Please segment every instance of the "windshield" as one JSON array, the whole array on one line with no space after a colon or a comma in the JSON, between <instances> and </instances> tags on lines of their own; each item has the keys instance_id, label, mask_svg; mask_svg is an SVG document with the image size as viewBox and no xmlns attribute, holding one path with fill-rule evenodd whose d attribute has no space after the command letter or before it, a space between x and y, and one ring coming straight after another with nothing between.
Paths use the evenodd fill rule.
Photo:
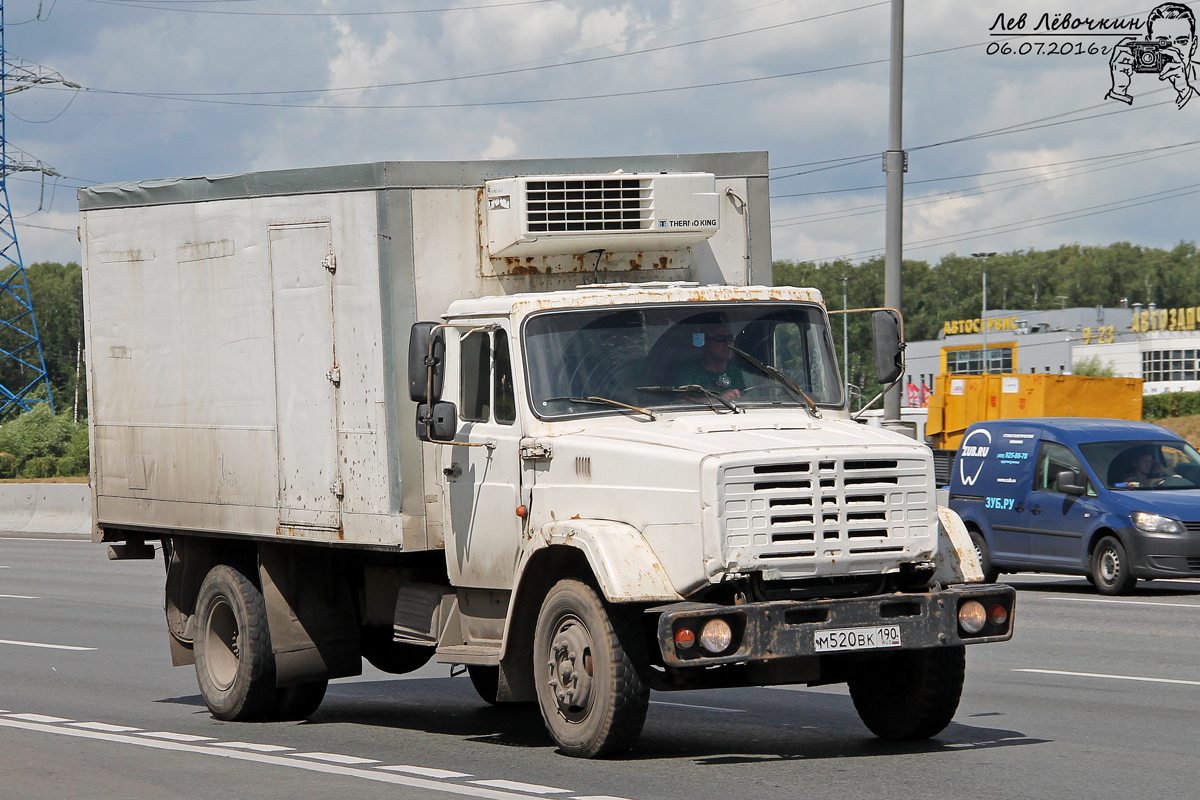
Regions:
<instances>
[{"instance_id":1,"label":"windshield","mask_svg":"<svg viewBox=\"0 0 1200 800\"><path fill-rule=\"evenodd\" d=\"M1200 489L1200 454L1188 444L1178 441L1121 441L1080 444L1080 450L1095 473L1109 489L1123 490L1144 489Z\"/></svg>"},{"instance_id":2,"label":"windshield","mask_svg":"<svg viewBox=\"0 0 1200 800\"><path fill-rule=\"evenodd\" d=\"M644 409L680 409L704 407L723 413L763 406L804 406L796 387L819 405L836 406L842 404L842 393L826 319L819 306L796 303L701 303L544 312L530 317L524 329L528 384L534 412L544 418L629 412L604 400Z\"/></svg>"}]
</instances>

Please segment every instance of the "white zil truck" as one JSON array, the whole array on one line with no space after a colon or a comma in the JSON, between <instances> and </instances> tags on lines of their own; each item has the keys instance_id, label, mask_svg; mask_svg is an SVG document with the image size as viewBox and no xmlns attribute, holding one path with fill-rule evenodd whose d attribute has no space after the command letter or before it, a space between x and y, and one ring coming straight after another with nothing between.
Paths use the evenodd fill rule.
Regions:
<instances>
[{"instance_id":1,"label":"white zil truck","mask_svg":"<svg viewBox=\"0 0 1200 800\"><path fill-rule=\"evenodd\" d=\"M435 661L464 667L487 703L537 702L553 741L568 755L591 757L619 752L638 739L652 691L757 685L846 683L864 724L883 738L926 738L942 731L956 711L964 679L964 645L1010 639L1015 592L983 582L969 541L953 514L936 506L931 450L896 432L859 425L848 414L824 302L814 289L770 286L769 201L765 152L586 159L387 163L94 186L80 191L95 541L108 543L112 559L165 556L165 616L174 665L193 664L210 713L223 720L304 718L318 709L330 679L360 674L363 660L397 675ZM883 311L875 319L880 380L893 381L902 365L898 315Z\"/></svg>"}]
</instances>

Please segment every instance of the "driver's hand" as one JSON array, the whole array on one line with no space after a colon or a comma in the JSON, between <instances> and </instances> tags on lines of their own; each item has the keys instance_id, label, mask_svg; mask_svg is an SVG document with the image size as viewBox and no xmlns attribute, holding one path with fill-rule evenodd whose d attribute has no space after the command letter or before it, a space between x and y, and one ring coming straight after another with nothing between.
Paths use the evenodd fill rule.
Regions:
<instances>
[{"instance_id":1,"label":"driver's hand","mask_svg":"<svg viewBox=\"0 0 1200 800\"><path fill-rule=\"evenodd\" d=\"M740 391L736 389L730 389L725 392L720 394L719 396L722 400L729 401L736 399L740 396Z\"/></svg>"}]
</instances>

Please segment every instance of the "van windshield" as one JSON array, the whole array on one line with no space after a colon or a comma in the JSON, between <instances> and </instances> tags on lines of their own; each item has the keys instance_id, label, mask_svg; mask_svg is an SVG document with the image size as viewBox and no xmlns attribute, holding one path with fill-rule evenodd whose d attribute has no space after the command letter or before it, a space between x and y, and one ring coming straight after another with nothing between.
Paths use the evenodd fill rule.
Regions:
<instances>
[{"instance_id":1,"label":"van windshield","mask_svg":"<svg viewBox=\"0 0 1200 800\"><path fill-rule=\"evenodd\" d=\"M1200 489L1200 455L1193 447L1181 441L1121 441L1080 444L1080 450L1095 473L1109 489L1123 490L1164 489Z\"/></svg>"},{"instance_id":2,"label":"van windshield","mask_svg":"<svg viewBox=\"0 0 1200 800\"><path fill-rule=\"evenodd\" d=\"M524 327L527 379L533 410L542 418L624 413L622 405L656 410L706 408L725 414L749 407L805 405L796 388L818 405L840 406L843 394L826 317L820 307L811 303L761 303L687 304L553 311L531 315Z\"/></svg>"}]
</instances>

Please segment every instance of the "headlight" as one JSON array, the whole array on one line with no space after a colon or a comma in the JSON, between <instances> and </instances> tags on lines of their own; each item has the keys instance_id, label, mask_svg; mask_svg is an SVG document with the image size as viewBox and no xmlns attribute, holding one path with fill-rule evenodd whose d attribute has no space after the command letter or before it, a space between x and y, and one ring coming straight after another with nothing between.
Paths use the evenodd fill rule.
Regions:
<instances>
[{"instance_id":1,"label":"headlight","mask_svg":"<svg viewBox=\"0 0 1200 800\"><path fill-rule=\"evenodd\" d=\"M980 632L988 620L988 615L982 604L974 600L969 600L960 607L958 613L958 620L961 627L969 634L976 634Z\"/></svg>"},{"instance_id":2,"label":"headlight","mask_svg":"<svg viewBox=\"0 0 1200 800\"><path fill-rule=\"evenodd\" d=\"M1183 533L1185 529L1179 521L1157 514L1142 512L1135 512L1131 515L1133 524L1137 529L1148 532L1163 533Z\"/></svg>"},{"instance_id":3,"label":"headlight","mask_svg":"<svg viewBox=\"0 0 1200 800\"><path fill-rule=\"evenodd\" d=\"M727 622L719 618L710 619L703 627L700 636L700 643L702 648L712 654L718 654L726 650L732 642L732 630Z\"/></svg>"}]
</instances>

